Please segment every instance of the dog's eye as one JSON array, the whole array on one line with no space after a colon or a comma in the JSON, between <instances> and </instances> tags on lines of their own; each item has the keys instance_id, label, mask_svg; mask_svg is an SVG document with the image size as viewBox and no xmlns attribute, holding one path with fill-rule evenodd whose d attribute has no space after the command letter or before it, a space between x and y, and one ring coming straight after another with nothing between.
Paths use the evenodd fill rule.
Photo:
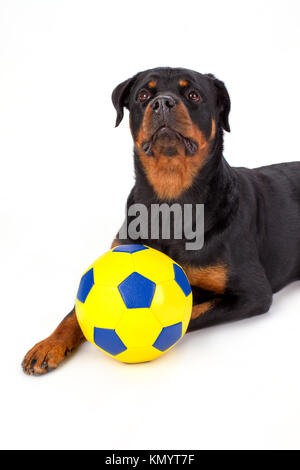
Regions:
<instances>
[{"instance_id":1,"label":"dog's eye","mask_svg":"<svg viewBox=\"0 0 300 470\"><path fill-rule=\"evenodd\" d=\"M138 100L142 103L146 101L150 98L151 95L150 94L147 90L144 90L140 91L140 92L138 96Z\"/></svg>"},{"instance_id":2,"label":"dog's eye","mask_svg":"<svg viewBox=\"0 0 300 470\"><path fill-rule=\"evenodd\" d=\"M190 90L187 94L188 99L193 102L198 102L202 101L202 99L200 95L197 91L193 90Z\"/></svg>"}]
</instances>

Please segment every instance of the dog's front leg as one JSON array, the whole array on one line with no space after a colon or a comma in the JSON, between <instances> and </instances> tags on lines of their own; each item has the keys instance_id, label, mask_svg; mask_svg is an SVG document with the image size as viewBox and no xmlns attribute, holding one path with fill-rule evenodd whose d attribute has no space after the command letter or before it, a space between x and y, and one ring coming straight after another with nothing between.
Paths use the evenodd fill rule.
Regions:
<instances>
[{"instance_id":1,"label":"dog's front leg","mask_svg":"<svg viewBox=\"0 0 300 470\"><path fill-rule=\"evenodd\" d=\"M238 292L226 294L209 301L194 305L192 310L191 319L188 327L188 331L192 331L198 329L203 328L221 323L249 318L249 317L265 313L268 311L272 302L272 294L270 286L266 285L265 291L260 290L259 292Z\"/></svg>"},{"instance_id":2,"label":"dog's front leg","mask_svg":"<svg viewBox=\"0 0 300 470\"><path fill-rule=\"evenodd\" d=\"M192 310L191 319L188 329L190 331L225 322L238 320L265 313L269 310L272 300L272 290L261 265L253 260L251 266L249 261L247 266L239 266L239 269L232 266L228 270L231 274L225 277L221 275L221 270L215 267L192 269L186 266L186 271L193 290L194 305ZM210 289L210 293L202 289ZM235 274L239 270L239 276Z\"/></svg>"},{"instance_id":3,"label":"dog's front leg","mask_svg":"<svg viewBox=\"0 0 300 470\"><path fill-rule=\"evenodd\" d=\"M25 356L22 365L24 372L30 375L39 375L44 374L54 369L64 360L68 353L85 340L77 320L75 312L75 307L63 320L56 329L49 337L35 345Z\"/></svg>"},{"instance_id":4,"label":"dog's front leg","mask_svg":"<svg viewBox=\"0 0 300 470\"><path fill-rule=\"evenodd\" d=\"M24 372L30 375L42 375L54 369L64 360L68 353L85 341L85 339L78 323L74 307L72 311L66 316L56 329L49 337L35 345L25 356L23 360L22 365ZM118 246L121 243L116 239L112 242L112 247Z\"/></svg>"}]
</instances>

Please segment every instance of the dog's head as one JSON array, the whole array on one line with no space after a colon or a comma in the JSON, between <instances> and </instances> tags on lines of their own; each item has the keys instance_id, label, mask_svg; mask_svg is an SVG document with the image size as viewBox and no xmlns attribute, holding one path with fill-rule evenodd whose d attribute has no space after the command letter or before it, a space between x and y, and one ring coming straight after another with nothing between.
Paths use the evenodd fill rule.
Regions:
<instances>
[{"instance_id":1,"label":"dog's head","mask_svg":"<svg viewBox=\"0 0 300 470\"><path fill-rule=\"evenodd\" d=\"M228 93L223 83L210 74L201 74L190 70L178 68L157 68L142 72L123 82L114 89L112 96L112 100L117 112L116 127L122 122L124 107L130 111L130 126L135 146L136 153L142 164L145 174L160 199L174 199L178 197L191 186L196 176L209 156L215 138L224 129L229 132L228 116L230 109L230 101Z\"/></svg>"}]
</instances>

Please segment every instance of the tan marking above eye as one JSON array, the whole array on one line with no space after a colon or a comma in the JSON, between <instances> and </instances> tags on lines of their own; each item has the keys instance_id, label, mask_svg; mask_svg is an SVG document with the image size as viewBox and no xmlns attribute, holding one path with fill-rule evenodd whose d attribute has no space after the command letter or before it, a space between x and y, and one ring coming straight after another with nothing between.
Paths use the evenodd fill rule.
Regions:
<instances>
[{"instance_id":1,"label":"tan marking above eye","mask_svg":"<svg viewBox=\"0 0 300 470\"><path fill-rule=\"evenodd\" d=\"M157 82L154 80L152 80L148 82L148 87L152 89L153 87L154 89L157 85Z\"/></svg>"},{"instance_id":2,"label":"tan marking above eye","mask_svg":"<svg viewBox=\"0 0 300 470\"><path fill-rule=\"evenodd\" d=\"M179 84L181 87L185 87L188 86L188 81L183 79L182 78L179 82Z\"/></svg>"}]
</instances>

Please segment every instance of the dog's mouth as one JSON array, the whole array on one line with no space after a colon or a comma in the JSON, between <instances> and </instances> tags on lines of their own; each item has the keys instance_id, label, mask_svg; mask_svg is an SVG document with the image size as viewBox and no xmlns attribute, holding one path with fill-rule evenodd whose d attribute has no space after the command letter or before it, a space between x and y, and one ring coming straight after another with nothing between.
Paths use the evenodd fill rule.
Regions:
<instances>
[{"instance_id":1,"label":"dog's mouth","mask_svg":"<svg viewBox=\"0 0 300 470\"><path fill-rule=\"evenodd\" d=\"M191 139L184 136L177 131L165 125L163 125L155 131L150 140L142 144L142 148L146 155L150 156L154 156L153 149L157 143L162 144L166 150L165 155L172 156L177 154L176 147L179 143L184 145L186 155L193 156L197 152L198 146L196 142Z\"/></svg>"}]
</instances>

